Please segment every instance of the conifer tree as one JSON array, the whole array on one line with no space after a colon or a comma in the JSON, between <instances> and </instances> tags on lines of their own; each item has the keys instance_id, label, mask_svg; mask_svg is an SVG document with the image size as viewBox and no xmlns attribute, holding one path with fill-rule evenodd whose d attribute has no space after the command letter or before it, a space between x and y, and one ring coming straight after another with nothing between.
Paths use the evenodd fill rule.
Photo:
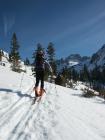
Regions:
<instances>
[{"instance_id":1,"label":"conifer tree","mask_svg":"<svg viewBox=\"0 0 105 140\"><path fill-rule=\"evenodd\" d=\"M84 63L83 74L83 80L85 81L89 81L89 73L86 65Z\"/></svg>"},{"instance_id":2,"label":"conifer tree","mask_svg":"<svg viewBox=\"0 0 105 140\"><path fill-rule=\"evenodd\" d=\"M83 70L80 70L79 75L79 79L80 81L84 81L83 76Z\"/></svg>"},{"instance_id":3,"label":"conifer tree","mask_svg":"<svg viewBox=\"0 0 105 140\"><path fill-rule=\"evenodd\" d=\"M102 83L104 83L105 85L105 66L102 71L102 76L101 74L102 79Z\"/></svg>"},{"instance_id":4,"label":"conifer tree","mask_svg":"<svg viewBox=\"0 0 105 140\"><path fill-rule=\"evenodd\" d=\"M0 61L2 61L3 52L4 51L0 50Z\"/></svg>"},{"instance_id":5,"label":"conifer tree","mask_svg":"<svg viewBox=\"0 0 105 140\"><path fill-rule=\"evenodd\" d=\"M53 73L56 74L57 66L56 65L55 56L55 52L54 45L51 41L48 45L47 50L46 51L48 56L48 60L53 70Z\"/></svg>"},{"instance_id":6,"label":"conifer tree","mask_svg":"<svg viewBox=\"0 0 105 140\"><path fill-rule=\"evenodd\" d=\"M75 82L79 79L79 75L75 69L73 67L72 72L72 78Z\"/></svg>"},{"instance_id":7,"label":"conifer tree","mask_svg":"<svg viewBox=\"0 0 105 140\"><path fill-rule=\"evenodd\" d=\"M98 81L100 76L100 72L98 67L97 64L93 70L92 69L92 74L91 74L93 81Z\"/></svg>"},{"instance_id":8,"label":"conifer tree","mask_svg":"<svg viewBox=\"0 0 105 140\"><path fill-rule=\"evenodd\" d=\"M64 86L66 85L64 76L60 73L58 73L57 77L55 79L55 84L59 85Z\"/></svg>"},{"instance_id":9,"label":"conifer tree","mask_svg":"<svg viewBox=\"0 0 105 140\"><path fill-rule=\"evenodd\" d=\"M66 67L65 66L62 70L62 74L65 80L65 82L66 84L68 80L71 80L71 69Z\"/></svg>"},{"instance_id":10,"label":"conifer tree","mask_svg":"<svg viewBox=\"0 0 105 140\"><path fill-rule=\"evenodd\" d=\"M11 42L11 49L10 47L11 50L9 56L10 62L12 63L12 67L11 65L13 71L15 71L19 72L20 70L20 61L19 63L20 57L19 50L20 46L19 46L17 38L16 33L13 33L12 39Z\"/></svg>"},{"instance_id":11,"label":"conifer tree","mask_svg":"<svg viewBox=\"0 0 105 140\"><path fill-rule=\"evenodd\" d=\"M28 58L26 58L26 60L24 62L25 65L30 65L30 62Z\"/></svg>"}]
</instances>

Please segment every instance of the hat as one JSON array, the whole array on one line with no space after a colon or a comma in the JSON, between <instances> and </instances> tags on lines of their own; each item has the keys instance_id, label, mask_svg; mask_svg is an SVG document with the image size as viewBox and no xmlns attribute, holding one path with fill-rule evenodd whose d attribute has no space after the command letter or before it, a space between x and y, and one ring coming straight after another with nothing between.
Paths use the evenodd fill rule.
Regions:
<instances>
[{"instance_id":1,"label":"hat","mask_svg":"<svg viewBox=\"0 0 105 140\"><path fill-rule=\"evenodd\" d=\"M38 50L37 54L41 56L45 55L44 54L43 50Z\"/></svg>"}]
</instances>

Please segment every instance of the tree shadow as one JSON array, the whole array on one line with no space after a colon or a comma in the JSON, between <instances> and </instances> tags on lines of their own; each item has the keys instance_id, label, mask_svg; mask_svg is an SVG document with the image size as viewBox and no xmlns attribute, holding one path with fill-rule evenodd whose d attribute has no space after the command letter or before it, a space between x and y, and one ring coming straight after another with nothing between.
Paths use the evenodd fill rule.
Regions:
<instances>
[{"instance_id":1,"label":"tree shadow","mask_svg":"<svg viewBox=\"0 0 105 140\"><path fill-rule=\"evenodd\" d=\"M96 99L92 101L95 103L100 104L105 104L105 100L102 100L101 96L100 98L94 98ZM97 96L89 97L84 97L83 94L72 94L70 95L75 96L87 99L91 99Z\"/></svg>"},{"instance_id":2,"label":"tree shadow","mask_svg":"<svg viewBox=\"0 0 105 140\"><path fill-rule=\"evenodd\" d=\"M105 101L97 102L96 100L95 103L101 104L105 104Z\"/></svg>"},{"instance_id":3,"label":"tree shadow","mask_svg":"<svg viewBox=\"0 0 105 140\"><path fill-rule=\"evenodd\" d=\"M16 94L20 97L22 98L23 97L33 98L31 95L22 93L21 91L15 91L11 89L1 88L0 87L0 91L3 91L7 93L5 94L9 94L10 92L14 94Z\"/></svg>"},{"instance_id":4,"label":"tree shadow","mask_svg":"<svg viewBox=\"0 0 105 140\"><path fill-rule=\"evenodd\" d=\"M82 94L70 94L73 96L82 97Z\"/></svg>"},{"instance_id":5,"label":"tree shadow","mask_svg":"<svg viewBox=\"0 0 105 140\"><path fill-rule=\"evenodd\" d=\"M100 104L105 104L105 100L104 99L100 97L101 98L96 98L94 102Z\"/></svg>"}]
</instances>

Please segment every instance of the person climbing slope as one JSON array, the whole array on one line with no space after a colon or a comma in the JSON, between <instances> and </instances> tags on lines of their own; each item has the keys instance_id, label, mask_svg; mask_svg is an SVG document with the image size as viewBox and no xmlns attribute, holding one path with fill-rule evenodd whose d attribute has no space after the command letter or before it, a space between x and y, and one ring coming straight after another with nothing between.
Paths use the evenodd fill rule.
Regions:
<instances>
[{"instance_id":1,"label":"person climbing slope","mask_svg":"<svg viewBox=\"0 0 105 140\"><path fill-rule=\"evenodd\" d=\"M52 74L52 69L49 63L45 60L44 55L44 53L41 49L40 51L38 50L36 54L35 62L34 67L35 65L36 76L36 80L35 87L34 88L36 97L42 96L42 95L45 91L44 86L44 82L45 70L46 66ZM39 82L41 82L40 87L39 89Z\"/></svg>"}]
</instances>

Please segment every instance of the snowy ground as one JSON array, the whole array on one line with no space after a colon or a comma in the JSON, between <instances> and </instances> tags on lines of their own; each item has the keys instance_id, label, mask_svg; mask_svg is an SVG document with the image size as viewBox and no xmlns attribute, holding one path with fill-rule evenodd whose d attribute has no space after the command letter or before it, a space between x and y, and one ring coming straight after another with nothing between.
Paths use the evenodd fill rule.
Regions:
<instances>
[{"instance_id":1,"label":"snowy ground","mask_svg":"<svg viewBox=\"0 0 105 140\"><path fill-rule=\"evenodd\" d=\"M105 140L105 104L103 100L97 97L96 98L88 99L81 97L81 91L79 85L76 90L66 88L52 84L46 82L45 85L46 93L39 104L32 105L32 100L34 96L32 89L34 85L34 78L23 73L19 74L11 71L0 65L0 140Z\"/></svg>"}]
</instances>

